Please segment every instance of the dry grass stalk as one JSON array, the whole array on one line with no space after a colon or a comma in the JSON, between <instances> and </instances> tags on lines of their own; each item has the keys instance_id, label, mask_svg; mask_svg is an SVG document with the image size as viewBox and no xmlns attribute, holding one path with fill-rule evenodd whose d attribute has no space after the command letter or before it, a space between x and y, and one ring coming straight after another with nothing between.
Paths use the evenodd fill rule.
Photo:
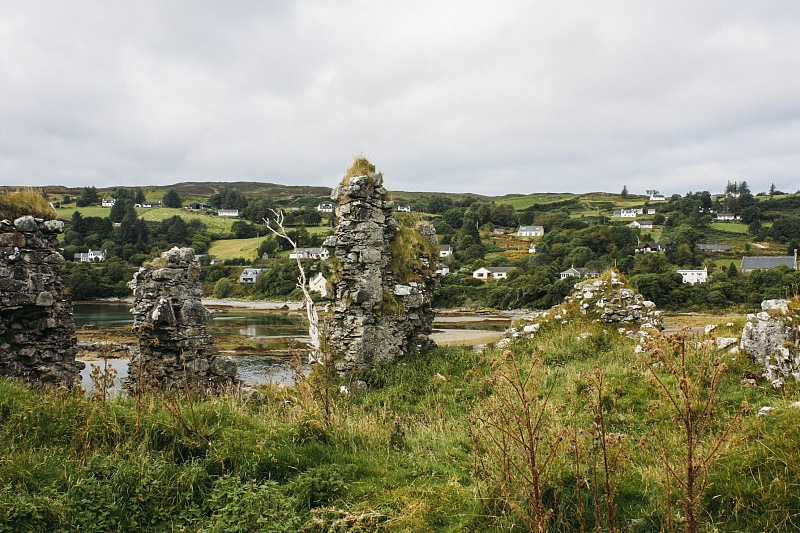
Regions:
<instances>
[{"instance_id":1,"label":"dry grass stalk","mask_svg":"<svg viewBox=\"0 0 800 533\"><path fill-rule=\"evenodd\" d=\"M675 465L668 455L669 451L663 447L665 474L664 482L669 496L674 488L681 491L681 497L678 501L684 508L684 532L695 533L698 527L702 495L706 487L708 473L715 460L722 455L734 429L741 420L744 406L718 429L715 425L719 418L716 407L718 387L729 367L718 357L712 357L707 343L694 343L689 340L687 328L678 332L657 338L649 347L644 363L649 369L652 379L651 383L660 393L662 400L655 408L665 412L681 433L680 465ZM672 528L670 512L668 512L668 528Z\"/></svg>"}]
</instances>

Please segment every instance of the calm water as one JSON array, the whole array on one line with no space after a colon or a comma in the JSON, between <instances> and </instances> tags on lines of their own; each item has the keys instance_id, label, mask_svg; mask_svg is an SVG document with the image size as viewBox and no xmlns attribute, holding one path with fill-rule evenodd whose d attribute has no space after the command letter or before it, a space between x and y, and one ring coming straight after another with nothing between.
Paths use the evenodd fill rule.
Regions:
<instances>
[{"instance_id":1,"label":"calm water","mask_svg":"<svg viewBox=\"0 0 800 533\"><path fill-rule=\"evenodd\" d=\"M302 315L298 313L279 313L266 311L244 310L214 311L214 317L210 325L209 333L215 336L233 334L257 339L262 338L289 337L296 338L308 333ZM129 304L105 303L101 304L76 304L73 308L73 315L76 328L92 324L100 329L121 328L129 328L133 322Z\"/></svg>"},{"instance_id":2,"label":"calm water","mask_svg":"<svg viewBox=\"0 0 800 533\"><path fill-rule=\"evenodd\" d=\"M292 372L287 367L288 356L279 357L290 349L302 348L308 340L308 332L304 314L295 313L232 309L215 311L208 332L221 342L227 341L228 345L240 343L255 347L250 350L258 354L231 354L239 363L239 376L244 382L252 385L273 382L293 385ZM129 304L121 303L74 304L73 313L76 327L92 325L101 330L118 329L120 333L128 335L133 321ZM440 331L450 332L452 338L441 344L470 344L492 342L497 338L469 341L480 331L497 334L496 330L472 330L476 326L466 324L471 318L463 317L441 317L442 322L463 322L457 329L448 328ZM93 365L103 365L102 361L87 362L82 375L84 389L90 390L93 386L89 377ZM117 370L117 381L127 376L128 360L113 360L108 363ZM473 321L487 321L486 317L472 317Z\"/></svg>"},{"instance_id":3,"label":"calm water","mask_svg":"<svg viewBox=\"0 0 800 533\"><path fill-rule=\"evenodd\" d=\"M307 329L302 315L297 313L278 313L266 311L242 310L214 311L214 317L209 327L209 333L216 337L237 337L255 341L268 341L265 345L279 349L285 349L291 347L302 347L300 340L307 337ZM244 355L230 354L236 359L239 366L239 376L244 382L252 385L273 382L292 384L292 372L287 367L287 358L256 355ZM133 322L129 304L103 303L101 304L75 304L73 310L73 316L76 327L93 325L102 330L119 328L127 334ZM93 388L90 375L93 366L103 366L103 361L86 361L86 367L82 373L82 384L88 391ZM117 371L117 387L121 379L127 376L128 360L110 360L109 365Z\"/></svg>"}]
</instances>

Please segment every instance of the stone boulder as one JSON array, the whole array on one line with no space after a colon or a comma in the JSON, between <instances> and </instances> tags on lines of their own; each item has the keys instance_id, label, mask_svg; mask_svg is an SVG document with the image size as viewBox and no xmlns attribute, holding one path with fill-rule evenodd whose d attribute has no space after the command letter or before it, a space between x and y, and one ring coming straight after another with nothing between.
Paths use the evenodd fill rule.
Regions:
<instances>
[{"instance_id":1,"label":"stone boulder","mask_svg":"<svg viewBox=\"0 0 800 533\"><path fill-rule=\"evenodd\" d=\"M799 309L786 300L767 300L762 302L762 311L756 314L748 314L741 336L740 347L753 361L763 367L763 374L767 379L771 380L792 375L796 380L800 380L800 331L797 327L800 323L800 316Z\"/></svg>"}]
</instances>

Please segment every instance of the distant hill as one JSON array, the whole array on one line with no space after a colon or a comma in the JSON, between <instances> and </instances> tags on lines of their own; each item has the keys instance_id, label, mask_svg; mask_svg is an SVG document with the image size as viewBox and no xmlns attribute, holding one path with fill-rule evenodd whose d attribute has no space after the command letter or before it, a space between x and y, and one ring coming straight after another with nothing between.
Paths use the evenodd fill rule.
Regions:
<instances>
[{"instance_id":1,"label":"distant hill","mask_svg":"<svg viewBox=\"0 0 800 533\"><path fill-rule=\"evenodd\" d=\"M321 199L330 198L332 187L297 185L287 185L248 181L235 182L183 182L161 186L142 186L147 201L161 200L167 190L174 189L181 197L185 203L193 201L204 201L224 187L237 189L249 198L270 197L285 205L296 201L296 205L313 202L297 202L302 199ZM398 203L410 203L417 199L435 196L444 196L456 201L470 197L482 202L492 202L510 204L518 211L537 204L545 204L574 198L590 211L639 205L647 200L647 196L633 195L626 199L620 198L618 194L597 192L584 194L566 193L554 193L508 194L500 196L492 196L470 193L426 192L422 191L390 191L390 197ZM55 185L40 188L52 199L59 199L66 195L76 197L81 194L82 187L68 187ZM101 198L111 198L115 187L96 188ZM0 191L17 187L0 187ZM120 187L128 189L136 189L136 187Z\"/></svg>"}]
</instances>

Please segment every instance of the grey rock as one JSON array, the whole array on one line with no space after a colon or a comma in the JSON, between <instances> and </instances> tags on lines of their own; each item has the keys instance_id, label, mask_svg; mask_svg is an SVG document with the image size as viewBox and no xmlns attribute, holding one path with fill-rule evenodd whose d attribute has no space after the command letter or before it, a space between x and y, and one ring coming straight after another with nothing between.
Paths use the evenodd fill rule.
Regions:
<instances>
[{"instance_id":1,"label":"grey rock","mask_svg":"<svg viewBox=\"0 0 800 533\"><path fill-rule=\"evenodd\" d=\"M741 338L740 347L752 360L763 368L763 375L771 381L780 377L795 376L800 372L800 340L797 327L793 325L797 317L789 313L788 304L785 300L769 300L762 303L762 309L767 309L755 315L748 315L748 319L743 328Z\"/></svg>"},{"instance_id":2,"label":"grey rock","mask_svg":"<svg viewBox=\"0 0 800 533\"><path fill-rule=\"evenodd\" d=\"M775 407L767 406L765 406L760 409L757 414L757 418L762 418L767 416L771 414L777 410Z\"/></svg>"},{"instance_id":3,"label":"grey rock","mask_svg":"<svg viewBox=\"0 0 800 533\"><path fill-rule=\"evenodd\" d=\"M36 232L40 229L38 225L32 216L24 216L14 220L14 225L18 231L31 233Z\"/></svg>"}]
</instances>

